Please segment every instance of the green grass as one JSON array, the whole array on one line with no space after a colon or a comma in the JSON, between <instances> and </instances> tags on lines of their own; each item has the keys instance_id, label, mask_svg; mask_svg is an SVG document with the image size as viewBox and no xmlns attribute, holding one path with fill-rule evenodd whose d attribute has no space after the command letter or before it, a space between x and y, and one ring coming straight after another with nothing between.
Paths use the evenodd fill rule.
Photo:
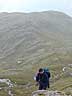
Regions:
<instances>
[{"instance_id":1,"label":"green grass","mask_svg":"<svg viewBox=\"0 0 72 96\"><path fill-rule=\"evenodd\" d=\"M7 87L9 86L5 83L0 83L0 87Z\"/></svg>"},{"instance_id":2,"label":"green grass","mask_svg":"<svg viewBox=\"0 0 72 96\"><path fill-rule=\"evenodd\" d=\"M7 91L3 90L0 90L0 96L8 96L8 95Z\"/></svg>"}]
</instances>

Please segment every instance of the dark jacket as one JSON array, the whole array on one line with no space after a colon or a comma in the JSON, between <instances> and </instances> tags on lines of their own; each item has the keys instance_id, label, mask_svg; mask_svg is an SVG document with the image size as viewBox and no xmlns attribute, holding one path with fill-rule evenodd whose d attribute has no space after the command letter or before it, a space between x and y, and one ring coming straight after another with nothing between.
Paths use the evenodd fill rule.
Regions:
<instances>
[{"instance_id":1,"label":"dark jacket","mask_svg":"<svg viewBox=\"0 0 72 96\"><path fill-rule=\"evenodd\" d=\"M51 76L50 72L44 72L47 74L48 78L48 80Z\"/></svg>"},{"instance_id":2,"label":"dark jacket","mask_svg":"<svg viewBox=\"0 0 72 96\"><path fill-rule=\"evenodd\" d=\"M37 82L48 83L48 77L46 73L45 72L42 74L38 73L36 77L36 80Z\"/></svg>"}]
</instances>

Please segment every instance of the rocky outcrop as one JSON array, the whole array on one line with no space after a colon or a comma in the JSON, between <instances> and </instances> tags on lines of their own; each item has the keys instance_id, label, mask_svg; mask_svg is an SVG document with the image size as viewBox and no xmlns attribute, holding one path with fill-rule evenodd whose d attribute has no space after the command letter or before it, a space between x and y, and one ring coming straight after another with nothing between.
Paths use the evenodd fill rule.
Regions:
<instances>
[{"instance_id":1,"label":"rocky outcrop","mask_svg":"<svg viewBox=\"0 0 72 96\"><path fill-rule=\"evenodd\" d=\"M56 91L52 91L42 90L39 90L32 92L32 96L68 96L64 94L66 93Z\"/></svg>"}]
</instances>

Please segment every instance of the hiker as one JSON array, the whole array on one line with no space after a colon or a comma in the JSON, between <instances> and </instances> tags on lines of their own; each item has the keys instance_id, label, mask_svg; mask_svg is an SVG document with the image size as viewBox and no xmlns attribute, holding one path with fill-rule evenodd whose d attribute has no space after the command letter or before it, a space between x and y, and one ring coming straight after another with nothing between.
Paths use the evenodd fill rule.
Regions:
<instances>
[{"instance_id":1,"label":"hiker","mask_svg":"<svg viewBox=\"0 0 72 96\"><path fill-rule=\"evenodd\" d=\"M39 90L46 90L46 89L48 85L48 76L47 75L42 68L40 68L38 73L36 77L36 81L38 82L39 86Z\"/></svg>"},{"instance_id":2,"label":"hiker","mask_svg":"<svg viewBox=\"0 0 72 96\"><path fill-rule=\"evenodd\" d=\"M48 88L50 88L49 80L51 76L50 72L49 72L48 68L44 68L44 72L47 74L48 78Z\"/></svg>"}]
</instances>

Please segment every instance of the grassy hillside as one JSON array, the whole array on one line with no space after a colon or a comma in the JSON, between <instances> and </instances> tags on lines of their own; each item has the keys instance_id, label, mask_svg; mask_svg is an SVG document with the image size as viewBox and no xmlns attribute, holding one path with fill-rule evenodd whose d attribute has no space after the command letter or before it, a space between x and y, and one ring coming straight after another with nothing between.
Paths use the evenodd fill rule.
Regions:
<instances>
[{"instance_id":1,"label":"grassy hillside","mask_svg":"<svg viewBox=\"0 0 72 96\"><path fill-rule=\"evenodd\" d=\"M50 79L51 88L48 90L54 90L65 91L67 95L68 94L72 94L72 83L71 85L72 79L72 65L68 65L71 64L72 64L72 17L70 17L67 15L63 13L54 11L47 11L49 12L29 13L0 13L0 78L8 78L17 86L15 86L11 89L14 96L30 96L32 91L37 89L37 86L35 86L35 83L33 79L34 73L41 67L48 67L51 73L51 81ZM8 89L5 90L5 84L0 84L1 87L3 87L2 91L1 89L0 92L0 96L8 96ZM63 71L63 68L65 68L65 71Z\"/></svg>"}]
</instances>

